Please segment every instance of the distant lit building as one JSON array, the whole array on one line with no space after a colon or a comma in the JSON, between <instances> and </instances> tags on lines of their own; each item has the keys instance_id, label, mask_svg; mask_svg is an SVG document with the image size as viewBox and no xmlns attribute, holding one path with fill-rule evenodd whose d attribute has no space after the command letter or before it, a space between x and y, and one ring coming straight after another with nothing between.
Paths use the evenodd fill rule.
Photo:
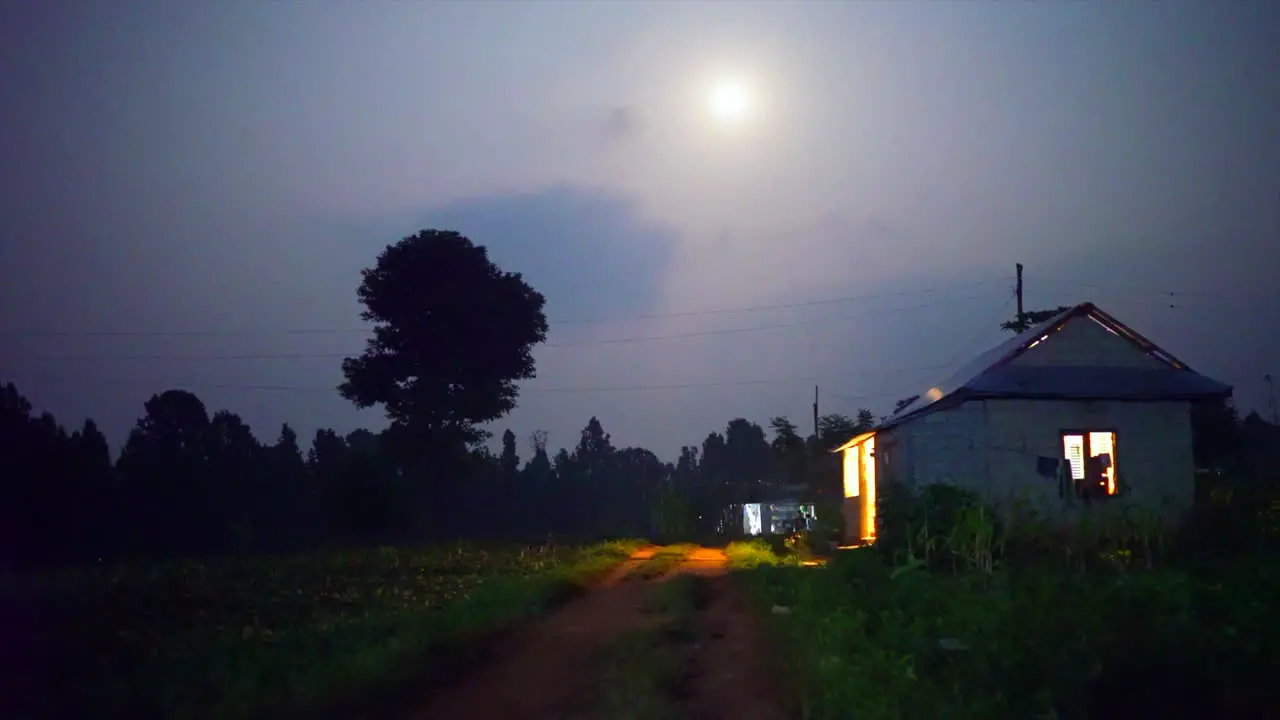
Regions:
<instances>
[{"instance_id":1,"label":"distant lit building","mask_svg":"<svg viewBox=\"0 0 1280 720\"><path fill-rule=\"evenodd\" d=\"M890 480L912 490L931 484L951 484L968 489L1004 510L1023 502L1046 518L1072 519L1115 498L1159 512L1167 521L1177 522L1193 503L1196 471L1192 449L1191 402L1229 397L1233 389L1196 372L1091 303L1082 303L981 354L947 380L922 392L875 429L852 438L834 451L843 455L845 542L872 541L876 534L877 486Z\"/></svg>"}]
</instances>

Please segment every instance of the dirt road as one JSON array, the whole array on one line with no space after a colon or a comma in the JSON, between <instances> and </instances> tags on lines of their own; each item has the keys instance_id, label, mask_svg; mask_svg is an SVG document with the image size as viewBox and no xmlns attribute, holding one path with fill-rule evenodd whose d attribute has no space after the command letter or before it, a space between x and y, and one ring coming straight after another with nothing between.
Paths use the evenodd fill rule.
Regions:
<instances>
[{"instance_id":1,"label":"dirt road","mask_svg":"<svg viewBox=\"0 0 1280 720\"><path fill-rule=\"evenodd\" d=\"M462 682L437 694L409 716L419 720L544 720L615 720L599 717L597 699L602 691L596 660L609 643L625 633L653 626L658 620L647 610L660 583L682 573L699 577L700 603L692 624L696 635L676 702L681 716L694 720L784 720L794 716L762 634L762 625L738 586L727 573L724 552L715 549L697 548L674 573L648 582L620 581L657 548L649 548L636 554L591 591L517 633L494 659Z\"/></svg>"}]
</instances>

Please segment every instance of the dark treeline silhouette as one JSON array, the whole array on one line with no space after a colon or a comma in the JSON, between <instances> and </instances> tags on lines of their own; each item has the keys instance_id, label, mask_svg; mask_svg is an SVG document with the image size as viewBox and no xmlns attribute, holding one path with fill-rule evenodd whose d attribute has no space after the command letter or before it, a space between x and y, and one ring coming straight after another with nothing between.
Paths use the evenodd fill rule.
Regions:
<instances>
[{"instance_id":1,"label":"dark treeline silhouette","mask_svg":"<svg viewBox=\"0 0 1280 720\"><path fill-rule=\"evenodd\" d=\"M174 389L152 396L114 463L105 438L91 419L70 432L49 414L36 415L15 384L0 385L0 509L6 559L12 567L27 570L121 560L299 552L331 547L468 538L535 540L547 537L690 536L737 532L742 512L733 505L790 496L839 498L839 467L829 450L873 423L869 410L854 418L836 414L821 417L818 436L803 437L786 417L770 419L771 439L761 425L740 418L681 451L676 462L665 462L645 448L617 448L597 418L589 419L576 446L549 453L545 432L535 432L523 443L508 429L497 455L484 446L470 450L448 478L399 459L389 431L356 430L344 436L321 428L305 447L287 423L273 440L262 442L234 411L211 412L194 393Z\"/></svg>"},{"instance_id":2,"label":"dark treeline silhouette","mask_svg":"<svg viewBox=\"0 0 1280 720\"><path fill-rule=\"evenodd\" d=\"M288 424L271 440L258 439L238 415L226 409L212 413L194 393L174 389L152 396L114 463L102 434L91 420L70 433L49 415L34 416L31 405L11 383L0 397L0 549L7 564L29 569L102 561L309 551L323 547L430 541L445 538L535 539L553 535L575 539L644 535L666 537L731 532L742 523L734 504L802 493L839 497L839 468L827 451L873 423L871 412L822 417L815 437L803 438L786 418L771 419L772 441L758 424L737 418L668 464L644 448L618 448L596 418L588 420L576 445L550 453L545 432L535 432L523 443L507 430L496 457L487 447L487 427L516 407L519 381L535 377L532 348L546 339L545 299L516 273L505 272L490 261L486 249L454 231L424 230L387 247L363 273L356 293L373 331L361 355L343 360L340 394L358 407L381 406L391 424L383 432L318 430L306 448Z\"/></svg>"},{"instance_id":3,"label":"dark treeline silhouette","mask_svg":"<svg viewBox=\"0 0 1280 720\"><path fill-rule=\"evenodd\" d=\"M618 448L596 417L589 418L576 444L551 454L544 431L522 441L507 430L496 455L487 446L489 427L516 406L519 381L535 377L532 348L546 339L545 299L516 273L505 272L489 261L486 249L456 232L425 230L387 247L363 274L356 294L373 329L363 354L343 361L340 394L358 407L381 406L391 424L383 432L318 430L306 447L286 423L271 440L259 439L236 413L226 410L213 412L192 392L169 389L150 398L114 463L106 440L91 419L70 432L49 414L38 415L13 383L0 387L0 563L25 570L122 560L309 551L326 547L433 541L448 538L545 539L547 534L575 540L642 535L658 539L732 535L741 530L741 503L804 498L831 509L841 497L841 466L830 450L876 424L870 410L820 417L815 433L805 438L787 417L770 418L767 428L739 417L666 463L646 448ZM1197 456L1203 467L1230 451L1240 423L1227 406L1197 415Z\"/></svg>"}]
</instances>

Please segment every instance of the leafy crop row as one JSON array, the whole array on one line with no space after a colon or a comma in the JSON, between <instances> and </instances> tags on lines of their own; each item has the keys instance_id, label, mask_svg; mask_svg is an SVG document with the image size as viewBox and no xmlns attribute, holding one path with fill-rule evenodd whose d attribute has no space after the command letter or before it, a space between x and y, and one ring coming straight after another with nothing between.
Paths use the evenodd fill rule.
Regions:
<instances>
[{"instance_id":1,"label":"leafy crop row","mask_svg":"<svg viewBox=\"0 0 1280 720\"><path fill-rule=\"evenodd\" d=\"M42 579L32 598L41 610L41 664L60 707L45 709L62 717L91 711L94 716L232 717L321 708L337 698L350 698L404 670L411 657L513 624L540 611L573 584L626 558L635 544L622 542L585 547L546 546L393 548L305 556L105 568L62 573Z\"/></svg>"},{"instance_id":2,"label":"leafy crop row","mask_svg":"<svg viewBox=\"0 0 1280 720\"><path fill-rule=\"evenodd\" d=\"M772 620L807 718L1041 718L1261 716L1280 707L1280 693L1271 679L1280 667L1280 627L1270 618L1280 594L1280 575L1273 555L1263 553L1181 556L1160 552L1165 536L1139 515L1095 525L1082 535L1067 539L1027 525L1004 529L984 507L950 489L887 509L883 546L838 552L824 568L808 568L756 558L765 548L756 546L738 565L757 568L743 574L763 605L788 608Z\"/></svg>"}]
</instances>

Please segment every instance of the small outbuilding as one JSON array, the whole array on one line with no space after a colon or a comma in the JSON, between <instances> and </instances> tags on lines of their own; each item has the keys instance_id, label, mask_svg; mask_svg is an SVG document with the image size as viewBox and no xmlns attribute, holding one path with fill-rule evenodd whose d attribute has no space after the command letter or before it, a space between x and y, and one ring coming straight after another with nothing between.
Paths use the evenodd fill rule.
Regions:
<instances>
[{"instance_id":1,"label":"small outbuilding","mask_svg":"<svg viewBox=\"0 0 1280 720\"><path fill-rule=\"evenodd\" d=\"M1195 487L1191 416L1192 402L1230 397L1231 387L1198 373L1090 302L1064 311L978 356L947 380L924 391L870 432L856 436L834 451L843 455L845 541L874 541L877 478L893 480L912 490L929 484L946 483L972 490L985 500L1005 509L1022 500L1043 516L1071 519L1089 507L1121 502L1155 509L1168 522L1177 522L1193 503Z\"/></svg>"}]
</instances>

